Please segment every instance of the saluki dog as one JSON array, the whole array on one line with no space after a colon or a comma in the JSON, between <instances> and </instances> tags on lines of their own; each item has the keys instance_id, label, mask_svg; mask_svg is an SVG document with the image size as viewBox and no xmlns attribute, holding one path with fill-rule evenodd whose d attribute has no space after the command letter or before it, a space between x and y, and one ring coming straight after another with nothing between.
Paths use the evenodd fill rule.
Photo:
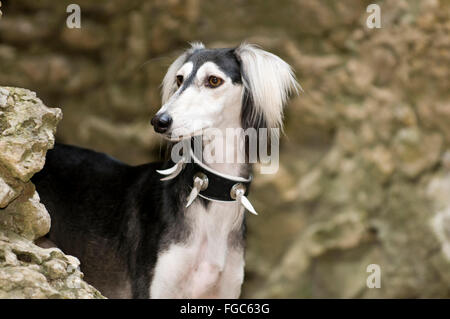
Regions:
<instances>
[{"instance_id":1,"label":"saluki dog","mask_svg":"<svg viewBox=\"0 0 450 319\"><path fill-rule=\"evenodd\" d=\"M250 185L252 164L247 161L221 163L193 157L193 161L167 161L135 166L129 166L104 154L73 146L58 144L48 152L45 166L32 180L53 221L48 239L65 252L79 258L86 280L109 298L239 298L244 276L245 210L255 211L246 197ZM224 131L228 128L246 129L281 128L284 106L290 94L298 91L299 86L290 66L280 58L255 46L245 43L235 48L208 49L199 43L195 43L171 64L162 82L162 106L151 121L155 131L174 144L180 141L191 141L212 129ZM247 152L242 139L222 141L227 155ZM206 138L201 143L206 147L209 142Z\"/></svg>"}]
</instances>

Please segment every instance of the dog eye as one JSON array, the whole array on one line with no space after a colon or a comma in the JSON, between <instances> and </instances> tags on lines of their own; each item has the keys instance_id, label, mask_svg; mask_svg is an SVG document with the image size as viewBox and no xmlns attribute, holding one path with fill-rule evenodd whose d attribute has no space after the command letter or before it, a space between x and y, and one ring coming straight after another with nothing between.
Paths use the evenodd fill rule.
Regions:
<instances>
[{"instance_id":1,"label":"dog eye","mask_svg":"<svg viewBox=\"0 0 450 319\"><path fill-rule=\"evenodd\" d=\"M183 82L183 77L182 75L178 75L177 77L176 75L176 82L178 86L179 88Z\"/></svg>"},{"instance_id":2,"label":"dog eye","mask_svg":"<svg viewBox=\"0 0 450 319\"><path fill-rule=\"evenodd\" d=\"M223 84L223 80L221 78L214 76L210 76L208 79L208 86L212 88L215 88Z\"/></svg>"}]
</instances>

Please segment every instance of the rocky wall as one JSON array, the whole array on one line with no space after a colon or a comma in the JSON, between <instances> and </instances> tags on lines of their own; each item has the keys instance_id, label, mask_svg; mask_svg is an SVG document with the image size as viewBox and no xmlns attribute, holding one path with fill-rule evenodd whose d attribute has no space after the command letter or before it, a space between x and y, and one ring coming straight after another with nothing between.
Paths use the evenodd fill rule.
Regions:
<instances>
[{"instance_id":1,"label":"rocky wall","mask_svg":"<svg viewBox=\"0 0 450 319\"><path fill-rule=\"evenodd\" d=\"M9 87L0 87L0 298L97 298L102 297L98 291L83 281L77 258L66 255L56 248L43 249L35 245L33 241L48 233L51 225L50 217L44 205L40 203L39 196L30 180L34 173L40 171L43 167L47 150L53 147L56 128L62 117L61 109L46 107L34 92L25 89Z\"/></svg>"}]
</instances>

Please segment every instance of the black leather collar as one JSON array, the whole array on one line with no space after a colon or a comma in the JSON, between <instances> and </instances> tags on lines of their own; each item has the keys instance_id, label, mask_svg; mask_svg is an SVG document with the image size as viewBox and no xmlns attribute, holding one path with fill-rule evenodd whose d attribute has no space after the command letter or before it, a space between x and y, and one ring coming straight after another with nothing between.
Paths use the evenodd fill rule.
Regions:
<instances>
[{"instance_id":1,"label":"black leather collar","mask_svg":"<svg viewBox=\"0 0 450 319\"><path fill-rule=\"evenodd\" d=\"M156 170L159 174L167 176L160 179L163 181L172 180L182 175L192 192L195 184L198 191L197 195L209 200L214 201L231 202L235 201L239 198L248 196L252 177L246 178L228 175L219 172L209 167L200 161L194 154L191 148L189 156L184 156L178 163L168 162L164 167L172 166L163 170ZM249 207L254 210L249 202Z\"/></svg>"},{"instance_id":2,"label":"black leather collar","mask_svg":"<svg viewBox=\"0 0 450 319\"><path fill-rule=\"evenodd\" d=\"M212 169L207 166L194 156L193 152L191 152L191 162L184 165L191 165L190 169L186 170L187 179L191 181L190 188L192 190L192 184L196 176L206 176L207 180L207 187L199 192L199 196L209 200L218 201L235 201L236 199L233 195L234 190L239 187L243 188L245 191L244 196L248 196L252 179L252 175L248 179L239 177L223 174Z\"/></svg>"}]
</instances>

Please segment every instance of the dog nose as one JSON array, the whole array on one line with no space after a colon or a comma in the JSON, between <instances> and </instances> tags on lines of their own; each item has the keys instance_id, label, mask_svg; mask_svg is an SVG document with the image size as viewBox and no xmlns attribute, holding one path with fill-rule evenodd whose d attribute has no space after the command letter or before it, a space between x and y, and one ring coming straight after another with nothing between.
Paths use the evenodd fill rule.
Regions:
<instances>
[{"instance_id":1,"label":"dog nose","mask_svg":"<svg viewBox=\"0 0 450 319\"><path fill-rule=\"evenodd\" d=\"M159 133L165 133L169 128L172 122L172 120L171 116L167 113L163 113L159 115L156 115L152 118L151 123L154 127L154 130Z\"/></svg>"}]
</instances>

